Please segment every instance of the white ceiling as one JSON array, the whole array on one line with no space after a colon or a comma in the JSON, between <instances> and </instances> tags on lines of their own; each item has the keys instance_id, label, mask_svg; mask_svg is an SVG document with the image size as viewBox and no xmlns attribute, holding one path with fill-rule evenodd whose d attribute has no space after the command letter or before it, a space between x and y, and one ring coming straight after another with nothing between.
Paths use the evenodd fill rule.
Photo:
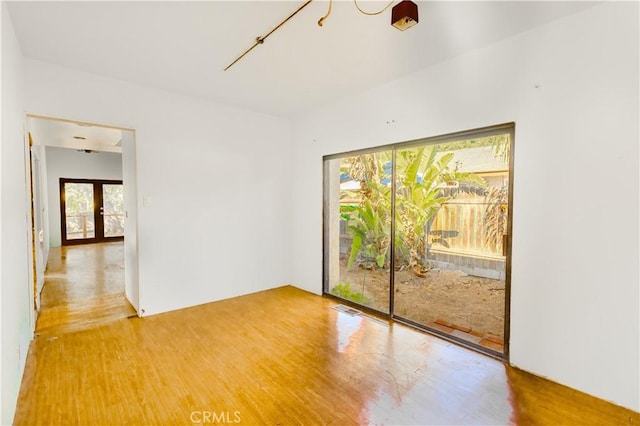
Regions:
<instances>
[{"instance_id":1,"label":"white ceiling","mask_svg":"<svg viewBox=\"0 0 640 426\"><path fill-rule=\"evenodd\" d=\"M27 127L32 136L34 145L38 145L94 151L122 153L122 147L121 149L122 130L100 126L31 116L27 117Z\"/></svg>"},{"instance_id":2,"label":"white ceiling","mask_svg":"<svg viewBox=\"0 0 640 426\"><path fill-rule=\"evenodd\" d=\"M377 17L359 14L351 1L334 2L332 13L321 29L315 22L326 13L327 1L316 0L228 71L223 71L225 66L305 1L118 2L7 2L24 56L98 74L196 96L271 114L291 117L350 94L359 92L482 46L592 6L591 2L483 2L443 2L419 1L419 25L402 32L390 26L390 9ZM361 7L370 10L380 9L386 2L360 1Z\"/></svg>"}]
</instances>

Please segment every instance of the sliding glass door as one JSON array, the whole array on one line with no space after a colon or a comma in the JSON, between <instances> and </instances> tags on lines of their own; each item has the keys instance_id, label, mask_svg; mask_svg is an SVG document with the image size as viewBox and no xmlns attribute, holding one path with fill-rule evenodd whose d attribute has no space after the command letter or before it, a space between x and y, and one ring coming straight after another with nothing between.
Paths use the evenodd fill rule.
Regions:
<instances>
[{"instance_id":1,"label":"sliding glass door","mask_svg":"<svg viewBox=\"0 0 640 426\"><path fill-rule=\"evenodd\" d=\"M325 234L325 245L328 250L325 256L325 291L336 296L378 311L388 313L390 296L391 200L391 150L342 157L325 161L325 179L327 183L325 197L325 212L327 216Z\"/></svg>"},{"instance_id":2,"label":"sliding glass door","mask_svg":"<svg viewBox=\"0 0 640 426\"><path fill-rule=\"evenodd\" d=\"M363 306L496 356L506 357L509 292L508 284L511 172L510 162L513 138L513 125L395 145L378 151L331 156L325 159L325 195L324 266L325 292L343 299L348 303Z\"/></svg>"},{"instance_id":3,"label":"sliding glass door","mask_svg":"<svg viewBox=\"0 0 640 426\"><path fill-rule=\"evenodd\" d=\"M70 179L60 178L61 229L63 245L79 244L118 240L124 238L124 201L122 181L93 180L83 179Z\"/></svg>"},{"instance_id":4,"label":"sliding glass door","mask_svg":"<svg viewBox=\"0 0 640 426\"><path fill-rule=\"evenodd\" d=\"M506 297L506 248L508 212L509 176L508 156L510 140L508 133L484 137L475 137L397 150L396 201L397 214L396 237L396 259L394 315L403 320L481 347L487 351L504 352L505 305Z\"/></svg>"}]
</instances>

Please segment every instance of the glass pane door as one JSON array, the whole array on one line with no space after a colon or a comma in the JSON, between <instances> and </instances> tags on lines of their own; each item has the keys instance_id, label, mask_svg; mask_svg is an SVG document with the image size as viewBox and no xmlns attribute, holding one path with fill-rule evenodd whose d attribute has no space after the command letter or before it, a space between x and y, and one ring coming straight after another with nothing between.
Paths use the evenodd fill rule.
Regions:
<instances>
[{"instance_id":1,"label":"glass pane door","mask_svg":"<svg viewBox=\"0 0 640 426\"><path fill-rule=\"evenodd\" d=\"M94 201L94 185L90 183L80 183L66 182L64 184L65 208L66 240L93 239L96 235Z\"/></svg>"},{"instance_id":2,"label":"glass pane door","mask_svg":"<svg viewBox=\"0 0 640 426\"><path fill-rule=\"evenodd\" d=\"M115 181L80 179L72 179L60 178L61 223L62 245L100 242L124 238L124 207L123 186L121 181Z\"/></svg>"},{"instance_id":3,"label":"glass pane door","mask_svg":"<svg viewBox=\"0 0 640 426\"><path fill-rule=\"evenodd\" d=\"M104 237L119 237L124 236L124 209L123 184L102 184L102 213L104 224Z\"/></svg>"},{"instance_id":4,"label":"glass pane door","mask_svg":"<svg viewBox=\"0 0 640 426\"><path fill-rule=\"evenodd\" d=\"M389 313L390 289L391 187L391 150L363 154L325 161L325 291L336 296L357 304L385 313Z\"/></svg>"},{"instance_id":5,"label":"glass pane door","mask_svg":"<svg viewBox=\"0 0 640 426\"><path fill-rule=\"evenodd\" d=\"M505 243L507 234L509 186L509 134L505 134L397 150L396 158L396 234L394 288L394 315L401 318L471 344L480 346L484 350L503 354L505 317L506 271Z\"/></svg>"}]
</instances>

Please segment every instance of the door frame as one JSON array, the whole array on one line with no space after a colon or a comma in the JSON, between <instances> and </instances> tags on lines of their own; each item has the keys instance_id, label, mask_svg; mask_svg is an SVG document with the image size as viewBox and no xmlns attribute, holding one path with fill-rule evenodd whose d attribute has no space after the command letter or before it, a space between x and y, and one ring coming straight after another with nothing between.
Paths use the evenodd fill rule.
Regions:
<instances>
[{"instance_id":1,"label":"door frame","mask_svg":"<svg viewBox=\"0 0 640 426\"><path fill-rule=\"evenodd\" d=\"M102 242L120 241L124 240L124 236L108 237L104 237L104 221L101 210L103 198L102 195L102 185L107 184L123 184L123 180L88 179L66 178L59 178L60 192L61 236L62 246L97 243ZM94 237L83 239L67 239L66 210L66 196L64 187L66 183L76 183L93 184L94 188L93 204L94 222ZM100 228L102 229L101 235L97 232ZM97 226L101 223L101 227Z\"/></svg>"},{"instance_id":2,"label":"door frame","mask_svg":"<svg viewBox=\"0 0 640 426\"><path fill-rule=\"evenodd\" d=\"M428 332L444 339L504 361L509 363L510 355L511 284L513 213L515 122L508 123L430 137L395 143L374 147L344 152L323 156L323 216L322 237L323 244L322 279L322 295L334 299L344 304L385 319L395 321ZM441 143L457 141L465 138L489 136L497 134L510 134L509 155L508 211L507 226L507 234L505 243L505 290L504 313L504 337L503 354L490 349L399 316L394 313L394 304L395 288L394 269L395 237L390 239L391 264L390 271L390 282L389 313L384 312L332 295L329 291L328 276L329 272L329 251L327 215L329 207L326 198L326 189L329 177L325 161L351 156L378 152L391 149L393 158L392 164L391 193L396 194L396 170L395 157L397 150L404 149L425 145L433 145ZM395 231L395 195L391 200L392 216L391 231L393 236Z\"/></svg>"},{"instance_id":3,"label":"door frame","mask_svg":"<svg viewBox=\"0 0 640 426\"><path fill-rule=\"evenodd\" d=\"M140 251L138 242L138 213L137 200L138 196L137 185L138 174L137 169L137 134L135 128L128 126L121 126L91 121L69 119L52 115L35 114L27 112L24 117L23 139L25 163L25 184L30 197L34 197L29 182L29 178L32 166L29 161L29 139L28 134L32 129L32 120L46 120L115 129L123 131L123 182L127 182L125 196L125 255L125 296L137 311L138 316L142 316L143 310L140 303L141 286L139 278L139 259ZM33 264L35 260L32 255L32 250L28 250L29 262L29 276L28 288L29 300L33 295L33 278L31 277ZM31 311L30 320L30 327L32 333L35 329L35 325L38 312L35 308ZM48 222L48 215L44 217L47 222L47 234L51 234L51 228L54 224ZM31 229L29 235L31 246L36 237ZM30 302L30 306L36 306L36 301ZM46 155L42 160L46 168ZM49 246L48 235L44 243ZM31 214L31 209L27 207L28 216ZM48 193L45 188L45 197ZM27 218L29 224L31 219ZM47 212L52 213L48 208ZM37 144L45 146L47 144Z\"/></svg>"}]
</instances>

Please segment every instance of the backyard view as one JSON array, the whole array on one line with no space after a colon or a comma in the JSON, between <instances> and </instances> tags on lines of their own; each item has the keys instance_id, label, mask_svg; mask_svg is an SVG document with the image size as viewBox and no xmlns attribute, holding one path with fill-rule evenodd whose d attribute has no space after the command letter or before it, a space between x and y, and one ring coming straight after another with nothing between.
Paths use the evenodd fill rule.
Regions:
<instances>
[{"instance_id":1,"label":"backyard view","mask_svg":"<svg viewBox=\"0 0 640 426\"><path fill-rule=\"evenodd\" d=\"M91 239L96 238L96 226L95 217L96 203L100 213L101 223L97 224L103 227L103 237L119 237L124 235L124 197L122 184L100 184L97 192L96 183L90 183L64 182L65 203L66 239L71 240ZM100 200L94 199L101 194Z\"/></svg>"},{"instance_id":2,"label":"backyard view","mask_svg":"<svg viewBox=\"0 0 640 426\"><path fill-rule=\"evenodd\" d=\"M392 309L394 316L436 330L496 352L503 353L505 316L506 240L508 219L510 134L506 133L457 141L370 153L326 160L325 169L327 178L325 188L327 211L325 238L327 249L325 256L327 290L334 295L385 313ZM393 255L393 306L390 305Z\"/></svg>"},{"instance_id":3,"label":"backyard view","mask_svg":"<svg viewBox=\"0 0 640 426\"><path fill-rule=\"evenodd\" d=\"M94 198L93 185L84 183L65 183L65 197L66 225L67 239L86 239L95 237L94 206Z\"/></svg>"},{"instance_id":4,"label":"backyard view","mask_svg":"<svg viewBox=\"0 0 640 426\"><path fill-rule=\"evenodd\" d=\"M124 201L123 184L103 184L103 206L104 228L104 233L105 237L109 237L124 236Z\"/></svg>"}]
</instances>

